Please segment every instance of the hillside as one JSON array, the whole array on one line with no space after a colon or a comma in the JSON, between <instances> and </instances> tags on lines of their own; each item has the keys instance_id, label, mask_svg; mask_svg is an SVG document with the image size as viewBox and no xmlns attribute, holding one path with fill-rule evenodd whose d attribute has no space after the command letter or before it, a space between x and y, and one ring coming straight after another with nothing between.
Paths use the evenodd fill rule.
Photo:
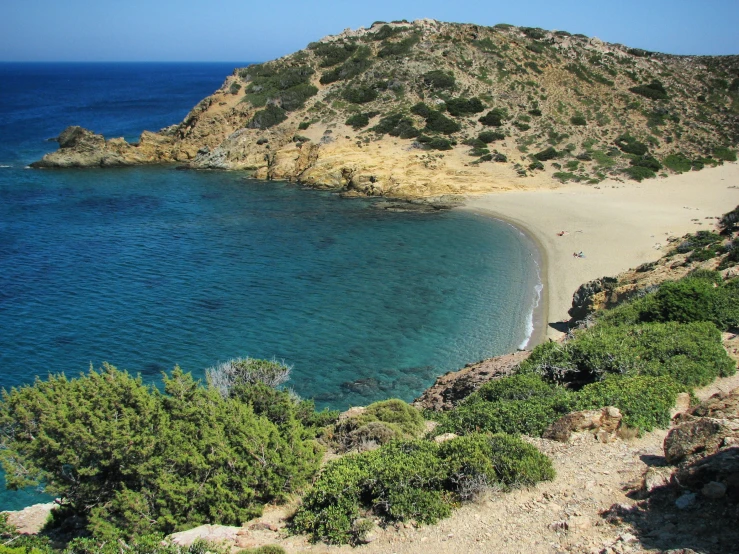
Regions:
<instances>
[{"instance_id":1,"label":"hillside","mask_svg":"<svg viewBox=\"0 0 739 554\"><path fill-rule=\"evenodd\" d=\"M253 171L256 178L292 180L311 186L371 196L428 197L550 185L554 180L596 183L608 177L642 179L663 173L682 172L736 159L735 147L739 139L739 56L676 56L653 53L565 32L501 25L493 27L420 20L410 22L381 23L328 37L284 58L235 70L215 93L201 101L181 123L154 133L144 132L136 145L117 139L108 140L75 126L59 136L60 149L33 165L40 167L101 166L176 162L196 169L215 168Z\"/></svg>"}]
</instances>

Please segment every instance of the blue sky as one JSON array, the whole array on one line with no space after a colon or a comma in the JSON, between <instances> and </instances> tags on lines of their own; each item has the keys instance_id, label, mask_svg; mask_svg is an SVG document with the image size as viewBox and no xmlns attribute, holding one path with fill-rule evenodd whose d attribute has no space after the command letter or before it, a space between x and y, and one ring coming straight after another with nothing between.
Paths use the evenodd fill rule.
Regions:
<instances>
[{"instance_id":1,"label":"blue sky","mask_svg":"<svg viewBox=\"0 0 739 554\"><path fill-rule=\"evenodd\" d=\"M571 0L487 1L439 0L412 1L276 0L267 1L227 0L7 0L0 12L0 61L262 61L288 54L328 34L335 34L348 27L369 26L373 21L424 18L491 25L503 23L569 31L645 49L676 54L739 54L739 0L638 0L579 1Z\"/></svg>"}]
</instances>

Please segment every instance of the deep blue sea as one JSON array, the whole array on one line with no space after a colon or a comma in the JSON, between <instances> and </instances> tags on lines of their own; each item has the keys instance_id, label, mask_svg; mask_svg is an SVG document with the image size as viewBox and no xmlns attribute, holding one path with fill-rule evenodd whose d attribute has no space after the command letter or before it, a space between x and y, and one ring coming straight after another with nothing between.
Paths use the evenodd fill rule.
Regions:
<instances>
[{"instance_id":1,"label":"deep blue sea","mask_svg":"<svg viewBox=\"0 0 739 554\"><path fill-rule=\"evenodd\" d=\"M412 400L439 375L473 361L510 351L526 342L539 279L534 246L518 229L502 222L459 210L431 214L393 213L375 209L371 200L347 199L281 182L259 182L242 173L178 171L171 167L70 170L32 170L26 166L57 146L46 140L74 123L105 134L135 140L142 130L155 130L181 121L192 106L219 87L226 75L245 63L191 64L0 64L0 387L10 388L57 371L72 376L107 361L155 383L176 364L202 378L205 368L236 356L276 358L294 367L289 385L301 396L315 398L318 405L341 409L392 396ZM33 492L10 493L0 489L0 509L14 509L41 499Z\"/></svg>"}]
</instances>

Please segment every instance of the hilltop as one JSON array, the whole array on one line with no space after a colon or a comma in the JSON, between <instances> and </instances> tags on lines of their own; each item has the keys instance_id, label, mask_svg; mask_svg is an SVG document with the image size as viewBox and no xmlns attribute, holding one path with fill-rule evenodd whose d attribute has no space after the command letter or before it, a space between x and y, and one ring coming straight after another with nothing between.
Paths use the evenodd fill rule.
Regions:
<instances>
[{"instance_id":1,"label":"hilltop","mask_svg":"<svg viewBox=\"0 0 739 554\"><path fill-rule=\"evenodd\" d=\"M564 32L499 24L493 27L421 20L383 23L326 37L295 53L276 60L235 70L215 93L201 101L182 122L155 133L144 132L137 144L104 137L74 126L59 136L60 149L33 165L40 167L102 166L176 162L194 169L250 170L257 178L290 180L314 187L340 190L348 194L409 198L476 193L551 185L552 180L597 183L607 178L640 180L662 174L679 173L735 160L739 131L739 56L677 56L650 52Z\"/></svg>"}]
</instances>

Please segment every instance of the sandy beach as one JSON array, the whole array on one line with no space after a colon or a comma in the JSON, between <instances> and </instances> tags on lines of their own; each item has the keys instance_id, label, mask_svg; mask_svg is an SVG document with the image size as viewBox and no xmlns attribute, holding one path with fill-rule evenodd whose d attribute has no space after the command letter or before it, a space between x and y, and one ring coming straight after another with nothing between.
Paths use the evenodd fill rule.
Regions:
<instances>
[{"instance_id":1,"label":"sandy beach","mask_svg":"<svg viewBox=\"0 0 739 554\"><path fill-rule=\"evenodd\" d=\"M715 230L717 217L739 205L739 163L726 163L721 166L664 178L635 182L605 181L598 185L567 184L556 188L505 192L469 197L465 209L470 209L509 221L526 230L539 243L545 267L544 312L547 337L555 337L560 334L548 324L569 319L567 312L571 305L572 295L580 284L602 276L614 276L621 272L661 257L668 249L667 238L701 230ZM572 256L582 251L584 258Z\"/></svg>"}]
</instances>

